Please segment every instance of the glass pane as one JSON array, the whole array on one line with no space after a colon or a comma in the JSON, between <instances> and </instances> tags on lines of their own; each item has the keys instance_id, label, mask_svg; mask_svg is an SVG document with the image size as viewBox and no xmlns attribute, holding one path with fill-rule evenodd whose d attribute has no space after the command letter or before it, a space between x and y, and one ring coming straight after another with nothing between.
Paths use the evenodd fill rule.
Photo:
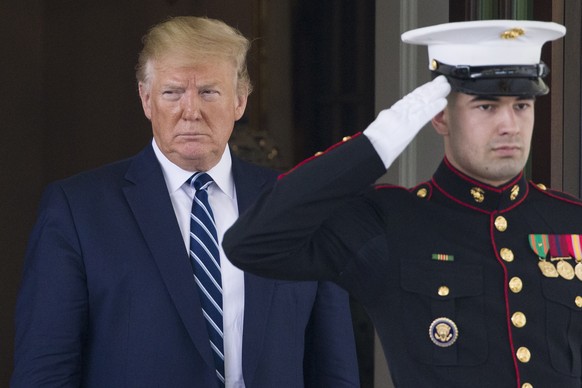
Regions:
<instances>
[{"instance_id":1,"label":"glass pane","mask_svg":"<svg viewBox=\"0 0 582 388\"><path fill-rule=\"evenodd\" d=\"M512 0L512 19L521 20L532 20L533 16L533 0Z\"/></svg>"},{"instance_id":2,"label":"glass pane","mask_svg":"<svg viewBox=\"0 0 582 388\"><path fill-rule=\"evenodd\" d=\"M477 20L506 19L514 19L519 20L532 19L533 11L533 0L473 0L470 5L471 9L472 19Z\"/></svg>"},{"instance_id":3,"label":"glass pane","mask_svg":"<svg viewBox=\"0 0 582 388\"><path fill-rule=\"evenodd\" d=\"M498 19L500 18L499 1L497 0L479 0L476 7L477 11L476 20L483 20Z\"/></svg>"}]
</instances>

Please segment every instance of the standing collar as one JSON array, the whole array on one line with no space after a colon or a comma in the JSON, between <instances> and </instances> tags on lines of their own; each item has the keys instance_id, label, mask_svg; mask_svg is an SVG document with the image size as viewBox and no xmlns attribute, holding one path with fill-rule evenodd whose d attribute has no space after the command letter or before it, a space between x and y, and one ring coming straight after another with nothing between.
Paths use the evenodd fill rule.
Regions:
<instances>
[{"instance_id":1,"label":"standing collar","mask_svg":"<svg viewBox=\"0 0 582 388\"><path fill-rule=\"evenodd\" d=\"M523 171L505 184L499 187L490 186L471 178L459 171L445 158L441 163L432 178L432 183L443 195L456 202L473 209L484 212L489 213L497 211L501 212L509 210L516 206L524 200L528 193L529 187L523 173Z\"/></svg>"},{"instance_id":2,"label":"standing collar","mask_svg":"<svg viewBox=\"0 0 582 388\"><path fill-rule=\"evenodd\" d=\"M152 146L155 154L161 166L169 193L171 194L180 189L185 182L190 178L195 171L188 171L181 168L173 163L161 152L154 139L152 139ZM235 197L234 184L232 173L232 159L229 148L227 145L218 164L206 172L210 175L220 190L232 199Z\"/></svg>"}]
</instances>

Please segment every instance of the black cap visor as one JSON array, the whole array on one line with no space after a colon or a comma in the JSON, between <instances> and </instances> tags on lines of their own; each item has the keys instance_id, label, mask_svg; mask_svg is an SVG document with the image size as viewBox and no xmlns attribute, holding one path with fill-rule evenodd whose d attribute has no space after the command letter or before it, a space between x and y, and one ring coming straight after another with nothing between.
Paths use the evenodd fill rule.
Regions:
<instances>
[{"instance_id":1,"label":"black cap visor","mask_svg":"<svg viewBox=\"0 0 582 388\"><path fill-rule=\"evenodd\" d=\"M484 66L480 67L462 66L451 66L434 61L432 65L433 69L433 76L445 75L451 86L452 90L468 94L477 95L508 96L528 97L533 96L540 96L548 93L549 89L542 79L549 73L548 67L543 63L536 65L512 66Z\"/></svg>"}]
</instances>

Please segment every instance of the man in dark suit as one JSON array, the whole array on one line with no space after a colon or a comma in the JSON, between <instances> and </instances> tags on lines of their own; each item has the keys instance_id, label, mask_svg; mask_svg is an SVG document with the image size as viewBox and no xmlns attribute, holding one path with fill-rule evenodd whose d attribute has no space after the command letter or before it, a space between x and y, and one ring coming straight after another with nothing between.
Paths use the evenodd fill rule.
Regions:
<instances>
[{"instance_id":1,"label":"man in dark suit","mask_svg":"<svg viewBox=\"0 0 582 388\"><path fill-rule=\"evenodd\" d=\"M376 328L396 387L497 388L582 387L582 202L578 199L527 181L523 169L528 158L534 126L535 98L550 92L542 78L549 72L539 58L543 43L563 37L566 28L555 23L518 20L487 20L444 24L412 30L402 35L404 42L429 45L430 67L436 77L381 113L363 133L298 167L277 181L271 192L256 202L225 235L223 245L232 262L253 273L285 279L332 279L345 288L366 308ZM414 188L374 184L425 123L431 120L436 131L443 137L444 158L430 180Z\"/></svg>"},{"instance_id":2,"label":"man in dark suit","mask_svg":"<svg viewBox=\"0 0 582 388\"><path fill-rule=\"evenodd\" d=\"M248 387L359 387L353 336L347 294L331 283L273 281L242 272L230 264L221 249L214 256L220 267L218 278L220 322L208 320L208 309L203 310L204 298L195 263L197 252L190 240L197 237L190 225L193 198L204 190L190 184L193 172L203 172L212 178L206 191L219 247L222 234L276 176L275 172L245 163L230 154L227 143L236 121L243 115L251 86L246 69L247 38L218 20L183 16L158 24L146 34L137 69L139 90L145 114L152 123L153 142L136 156L50 185L43 196L38 221L31 235L16 312L16 351L11 387ZM220 345L208 334L215 328Z\"/></svg>"}]
</instances>

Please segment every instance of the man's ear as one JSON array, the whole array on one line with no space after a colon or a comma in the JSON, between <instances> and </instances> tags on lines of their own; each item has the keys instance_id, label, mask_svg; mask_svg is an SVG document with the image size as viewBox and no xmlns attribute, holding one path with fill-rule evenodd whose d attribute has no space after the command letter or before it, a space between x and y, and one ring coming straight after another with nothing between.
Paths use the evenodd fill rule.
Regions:
<instances>
[{"instance_id":1,"label":"man's ear","mask_svg":"<svg viewBox=\"0 0 582 388\"><path fill-rule=\"evenodd\" d=\"M445 108L444 110L440 112L435 116L433 118L431 121L432 125L435 129L438 134L443 136L448 135L449 130L448 123L448 108Z\"/></svg>"},{"instance_id":2,"label":"man's ear","mask_svg":"<svg viewBox=\"0 0 582 388\"><path fill-rule=\"evenodd\" d=\"M243 115L245 111L248 99L248 93L240 93L236 96L235 115L235 121L239 120Z\"/></svg>"}]
</instances>

